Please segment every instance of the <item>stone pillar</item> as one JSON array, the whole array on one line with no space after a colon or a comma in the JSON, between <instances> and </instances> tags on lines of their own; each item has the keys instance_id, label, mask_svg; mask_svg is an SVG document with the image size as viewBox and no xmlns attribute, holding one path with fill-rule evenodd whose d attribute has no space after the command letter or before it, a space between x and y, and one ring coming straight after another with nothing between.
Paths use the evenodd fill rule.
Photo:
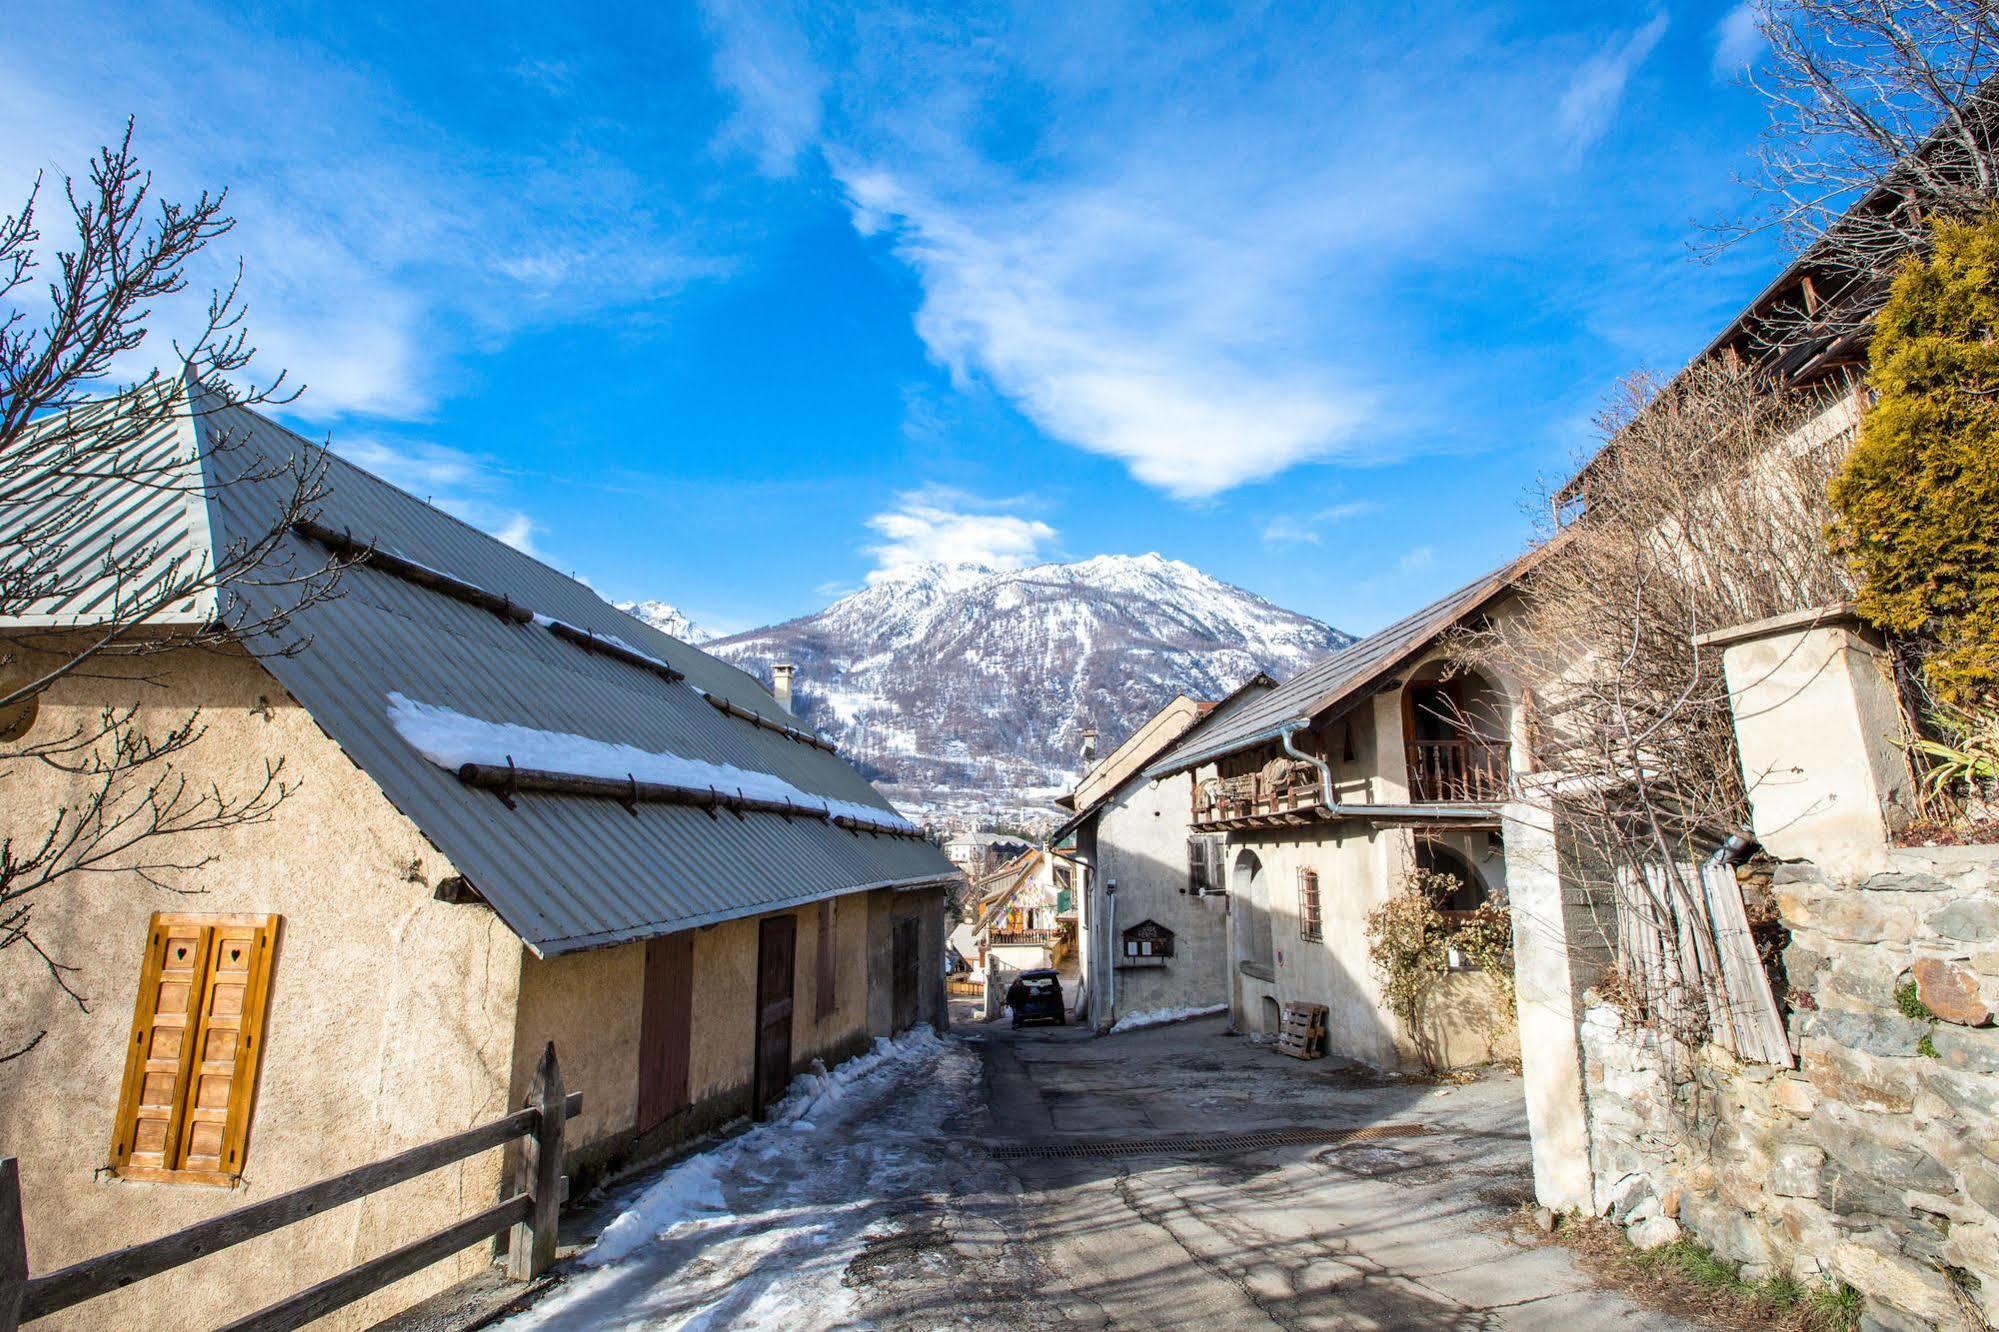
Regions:
<instances>
[{"instance_id":1,"label":"stone pillar","mask_svg":"<svg viewBox=\"0 0 1999 1332\"><path fill-rule=\"evenodd\" d=\"M1902 712L1884 649L1862 630L1846 608L1837 607L1771 619L1701 636L1696 644L1721 652L1756 837L1773 856L1785 860L1810 859L1831 876L1864 875L1886 868L1891 832L1913 816L1913 781L1905 753L1898 744L1904 733Z\"/></svg>"},{"instance_id":2,"label":"stone pillar","mask_svg":"<svg viewBox=\"0 0 1999 1332\"><path fill-rule=\"evenodd\" d=\"M1594 1212L1580 1036L1580 993L1594 977L1580 974L1590 950L1587 941L1573 938L1571 913L1566 910L1552 810L1536 804L1516 802L1503 807L1507 894L1513 924L1515 987L1524 1090L1531 1141L1536 1198L1547 1207Z\"/></svg>"}]
</instances>

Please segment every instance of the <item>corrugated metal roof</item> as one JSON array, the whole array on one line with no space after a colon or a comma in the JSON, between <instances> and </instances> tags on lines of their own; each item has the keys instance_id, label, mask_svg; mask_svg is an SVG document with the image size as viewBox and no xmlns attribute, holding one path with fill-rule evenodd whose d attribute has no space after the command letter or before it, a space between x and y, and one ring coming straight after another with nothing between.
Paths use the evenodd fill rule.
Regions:
<instances>
[{"instance_id":1,"label":"corrugated metal roof","mask_svg":"<svg viewBox=\"0 0 1999 1332\"><path fill-rule=\"evenodd\" d=\"M281 637L301 648L284 656L275 641L254 643L270 672L447 857L531 949L544 956L684 929L860 889L949 879L957 870L927 841L846 831L815 819L643 803L633 815L615 801L572 795L517 793L515 810L422 758L391 725L386 711L391 692L493 722L510 722L775 774L806 792L892 810L887 801L839 756L721 713L692 689L635 664L584 650L537 624L521 624L363 563L341 574L339 595L298 609ZM684 672L688 683L773 720L793 721L752 677L614 609L584 586L337 457L328 455L319 522L549 616L628 643ZM253 412L228 406L197 418L196 431L228 431L241 446L204 460L231 471L210 480L210 519L217 544L263 536L280 502L275 483L242 479L261 457L296 456L308 442ZM240 624L296 604L287 586L238 585ZM288 532L272 557L303 571L324 566L328 553L306 537Z\"/></svg>"},{"instance_id":2,"label":"corrugated metal roof","mask_svg":"<svg viewBox=\"0 0 1999 1332\"><path fill-rule=\"evenodd\" d=\"M153 398L134 408L132 397L84 404L33 423L17 446L33 479L33 490L17 500L0 500L0 545L8 549L7 573L27 576L21 600L3 607L8 624L37 627L79 625L144 617L151 624L205 623L214 616L216 598L206 589L190 597L174 595L204 578L212 566L207 514L196 459L196 435L184 412Z\"/></svg>"},{"instance_id":3,"label":"corrugated metal roof","mask_svg":"<svg viewBox=\"0 0 1999 1332\"><path fill-rule=\"evenodd\" d=\"M1149 778L1167 776L1272 740L1294 723L1311 720L1349 700L1507 589L1547 546L1529 552L1385 628L1312 665L1272 691L1251 698L1246 704L1198 731L1145 772Z\"/></svg>"}]
</instances>

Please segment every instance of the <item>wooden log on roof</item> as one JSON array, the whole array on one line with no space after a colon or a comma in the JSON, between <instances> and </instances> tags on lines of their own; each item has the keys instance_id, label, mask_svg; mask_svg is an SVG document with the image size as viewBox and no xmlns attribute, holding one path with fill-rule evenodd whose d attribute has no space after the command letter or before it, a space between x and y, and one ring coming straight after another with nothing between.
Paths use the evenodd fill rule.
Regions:
<instances>
[{"instance_id":1,"label":"wooden log on roof","mask_svg":"<svg viewBox=\"0 0 1999 1332\"><path fill-rule=\"evenodd\" d=\"M761 728L771 730L797 742L807 744L831 753L837 753L837 747L832 743L813 733L778 722L752 710L737 705L725 698L712 694L704 694L710 705L727 715L747 721Z\"/></svg>"},{"instance_id":2,"label":"wooden log on roof","mask_svg":"<svg viewBox=\"0 0 1999 1332\"><path fill-rule=\"evenodd\" d=\"M827 821L829 816L826 809L784 800L774 800L716 788L592 776L485 763L465 763L456 772L463 783L510 794L518 792L579 795L614 800L628 805L638 803L663 803L742 812L762 812Z\"/></svg>"},{"instance_id":3,"label":"wooden log on roof","mask_svg":"<svg viewBox=\"0 0 1999 1332\"><path fill-rule=\"evenodd\" d=\"M313 520L299 519L293 523L293 529L356 563L360 563L490 612L517 623L526 624L534 618L532 610L486 589L381 549L375 544L358 540L348 531L335 530Z\"/></svg>"},{"instance_id":4,"label":"wooden log on roof","mask_svg":"<svg viewBox=\"0 0 1999 1332\"><path fill-rule=\"evenodd\" d=\"M506 799L517 793L577 795L616 801L636 816L636 806L644 802L697 807L716 817L718 810L740 815L755 812L831 823L852 831L915 839L923 837L917 829L845 815L834 816L824 807L759 797L718 788L600 777L497 764L467 763L457 769L457 777L465 784L495 791Z\"/></svg>"},{"instance_id":5,"label":"wooden log on roof","mask_svg":"<svg viewBox=\"0 0 1999 1332\"><path fill-rule=\"evenodd\" d=\"M665 662L579 627L560 620L551 619L545 624L551 633L590 652L609 657L651 672L673 682L684 681L685 674Z\"/></svg>"}]
</instances>

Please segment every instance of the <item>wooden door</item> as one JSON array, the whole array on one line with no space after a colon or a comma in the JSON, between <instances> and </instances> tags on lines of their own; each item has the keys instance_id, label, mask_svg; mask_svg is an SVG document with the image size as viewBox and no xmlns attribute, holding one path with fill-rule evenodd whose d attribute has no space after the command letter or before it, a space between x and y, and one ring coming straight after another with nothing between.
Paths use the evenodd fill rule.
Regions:
<instances>
[{"instance_id":1,"label":"wooden door","mask_svg":"<svg viewBox=\"0 0 1999 1332\"><path fill-rule=\"evenodd\" d=\"M689 1071L691 1038L693 935L692 930L647 940L642 998L637 1107L637 1130L646 1133L689 1104Z\"/></svg>"},{"instance_id":2,"label":"wooden door","mask_svg":"<svg viewBox=\"0 0 1999 1332\"><path fill-rule=\"evenodd\" d=\"M892 940L892 978L893 988L892 1029L898 1033L913 1025L917 1019L918 996L919 920L913 916L894 920Z\"/></svg>"},{"instance_id":3,"label":"wooden door","mask_svg":"<svg viewBox=\"0 0 1999 1332\"><path fill-rule=\"evenodd\" d=\"M753 1095L753 1115L762 1120L769 1106L781 1098L790 1080L796 921L793 915L768 918L761 923L759 939Z\"/></svg>"}]
</instances>

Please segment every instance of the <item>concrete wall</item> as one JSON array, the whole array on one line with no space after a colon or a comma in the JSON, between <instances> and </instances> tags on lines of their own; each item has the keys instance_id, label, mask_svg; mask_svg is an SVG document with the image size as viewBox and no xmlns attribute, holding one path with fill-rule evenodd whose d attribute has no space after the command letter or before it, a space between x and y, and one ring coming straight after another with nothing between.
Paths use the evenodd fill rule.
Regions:
<instances>
[{"instance_id":1,"label":"concrete wall","mask_svg":"<svg viewBox=\"0 0 1999 1332\"><path fill-rule=\"evenodd\" d=\"M20 1157L31 1270L38 1272L163 1234L497 1116L505 1110L521 947L486 907L437 903L431 894L452 868L256 664L241 656L192 652L148 659L163 687L69 680L46 694L30 742L91 721L109 698L140 702L142 727L157 734L200 706L207 732L180 764L191 778L241 792L279 757L297 788L269 821L170 848L181 859L216 858L184 879L193 895L162 893L128 872L74 879L38 894L32 926L45 949L71 967L88 1010L63 997L25 946L0 952L0 1043L11 1049L44 1027L49 1035L29 1055L0 1067L0 1152ZM284 920L272 976L265 1044L242 1184L235 1189L126 1182L99 1171L106 1164L149 920L154 912L279 914ZM37 1323L48 1328L208 1328L488 1206L501 1186L498 1150ZM47 825L47 811L77 790L57 771L16 763L0 788L0 817L13 835ZM480 1268L487 1259L476 1249L415 1276L327 1321L326 1327L361 1327Z\"/></svg>"},{"instance_id":2,"label":"concrete wall","mask_svg":"<svg viewBox=\"0 0 1999 1332\"><path fill-rule=\"evenodd\" d=\"M1192 776L1183 774L1158 782L1140 781L1106 804L1096 819L1095 871L1108 885L1115 883L1116 922L1109 945L1115 959L1114 1012L1106 1020L1163 1009L1218 1005L1228 1002L1227 897L1189 894L1188 848ZM1120 936L1126 929L1148 918L1174 932L1174 956L1154 965L1135 965L1123 958Z\"/></svg>"}]
</instances>

